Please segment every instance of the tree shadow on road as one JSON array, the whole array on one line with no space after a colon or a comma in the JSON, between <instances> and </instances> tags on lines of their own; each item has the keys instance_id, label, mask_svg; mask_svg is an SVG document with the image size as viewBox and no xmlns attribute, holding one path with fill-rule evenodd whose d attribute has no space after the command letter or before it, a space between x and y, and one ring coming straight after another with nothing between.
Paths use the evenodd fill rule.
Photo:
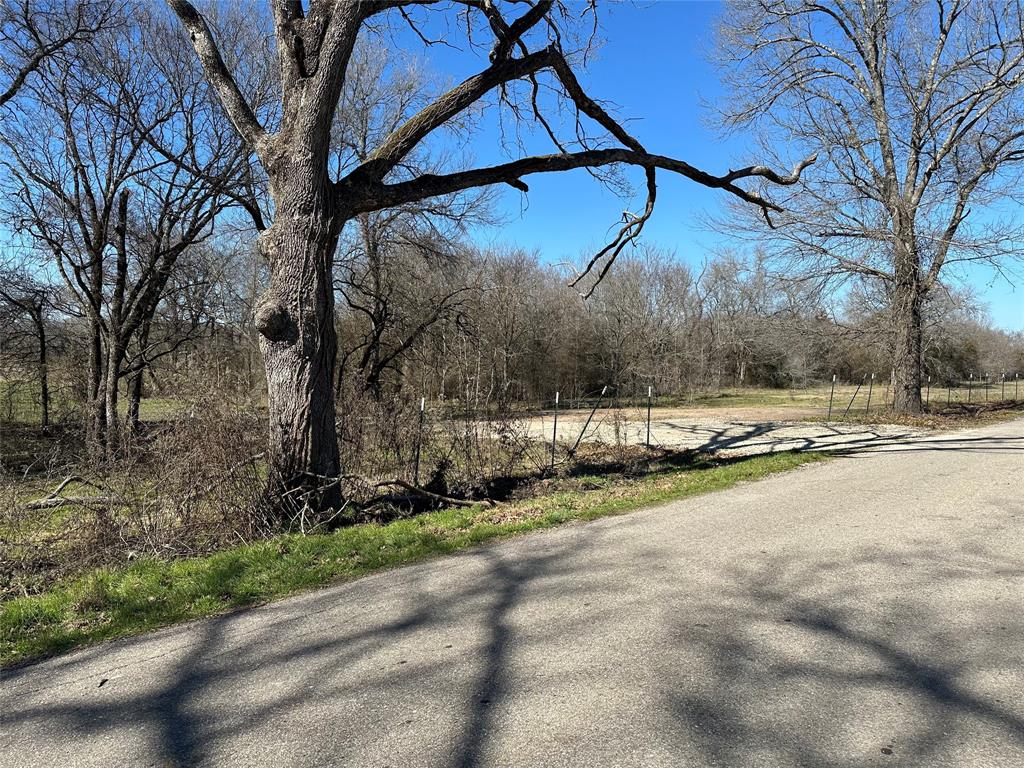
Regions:
<instances>
[{"instance_id":1,"label":"tree shadow on road","mask_svg":"<svg viewBox=\"0 0 1024 768\"><path fill-rule=\"evenodd\" d=\"M700 453L733 452L741 451L750 454L786 451L824 451L849 455L899 450L978 452L1024 451L1024 436L965 436L929 437L910 429L895 431L860 425L794 424L784 422L752 424L739 422L730 422L720 425L686 424L666 421L657 423L658 428L669 431L678 443ZM791 433L797 427L803 431L800 435Z\"/></svg>"},{"instance_id":2,"label":"tree shadow on road","mask_svg":"<svg viewBox=\"0 0 1024 768\"><path fill-rule=\"evenodd\" d=\"M975 543L964 548L923 546L870 549L832 563L810 556L770 555L722 574L725 587L706 596L699 610L713 620L671 629L672 645L705 673L697 680L678 678L663 688L664 705L675 725L680 749L698 753L708 765L862 766L891 758L897 763L925 766L980 764L1012 765L1024 759L1024 706L1018 692L1024 689L1024 618L1019 607L1024 588L1024 565Z\"/></svg>"},{"instance_id":3,"label":"tree shadow on road","mask_svg":"<svg viewBox=\"0 0 1024 768\"><path fill-rule=\"evenodd\" d=\"M882 523L877 546L835 550L827 538L778 551L753 551L715 560L701 538L656 541L637 516L572 527L532 540L529 548L498 543L446 560L383 573L332 589L24 668L4 676L4 727L13 739L49 737L53 755L65 749L72 766L89 746L115 740L132 761L174 766L246 764L257 758L278 765L432 765L465 768L495 764L496 746L516 741L510 722L521 720L524 696L578 689L580 668L606 676L615 694L597 704L587 737L578 736L579 761L615 763L616 746L646 740L688 764L846 767L886 760L931 766L967 764L966 751L980 749L995 766L1024 755L1024 613L1024 565L992 545L1016 511L1007 508L1005 518L954 540L905 537L889 541ZM621 637L622 624L632 624L644 643L608 654L607 637ZM615 555L620 542L633 535L643 542L644 559L625 564ZM525 653L567 648L548 668L523 669ZM530 746L541 752L555 747L534 732ZM576 702L555 705L556 715L576 713ZM541 605L547 611L541 624L532 615ZM424 741L417 728L444 738Z\"/></svg>"},{"instance_id":4,"label":"tree shadow on road","mask_svg":"<svg viewBox=\"0 0 1024 768\"><path fill-rule=\"evenodd\" d=\"M210 619L169 631L188 634L176 648L146 654L145 647L158 638L136 638L16 670L5 676L5 686L23 687L4 716L5 729L27 728L59 740L68 730L80 744L133 734L131 748L160 765L185 766L223 764L235 738L272 752L287 738L278 725L314 708L326 710L325 719L296 729L286 764L374 764L347 745L365 739L367 697L382 695L394 706L378 735L375 757L390 755L391 765L401 765L409 758L388 748L418 707L404 704L426 698L430 708L451 719L452 732L462 735L443 747L440 764L463 767L484 764L494 709L501 706L511 684L504 668L514 634L508 620L525 588L534 600L571 598L571 587L560 579L567 555L590 546L600 535L598 527L578 526L569 539L521 558L509 557L490 545L453 558L475 560L474 577L459 583L424 583L431 565L406 568L300 598L304 609L296 611L292 600ZM348 630L337 602L351 599L348 587L374 588L369 582L389 579L405 588L400 604L369 609L381 617L363 630ZM33 686L42 667L51 667L63 682L52 688ZM588 575L588 594L600 596L604 589L600 568ZM125 667L117 663L135 650L142 651L145 666ZM560 627L563 631L594 618L568 613ZM136 676L149 678L139 689L118 696L118 687L135 688ZM355 616L361 620L368 601L353 600ZM308 752L311 759L296 762L296 750ZM438 644L434 631L439 629L450 642ZM63 696L60 688L77 687L73 696ZM436 685L439 678L452 682L451 688ZM418 638L429 638L430 648L418 644ZM335 734L333 741L322 740L325 731ZM260 733L270 742L259 746Z\"/></svg>"}]
</instances>

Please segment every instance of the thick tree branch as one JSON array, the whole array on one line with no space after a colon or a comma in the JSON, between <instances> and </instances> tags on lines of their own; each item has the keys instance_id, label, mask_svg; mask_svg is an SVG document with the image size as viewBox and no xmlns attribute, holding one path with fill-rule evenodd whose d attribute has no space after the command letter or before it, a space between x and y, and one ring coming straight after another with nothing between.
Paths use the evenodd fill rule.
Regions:
<instances>
[{"instance_id":1,"label":"thick tree branch","mask_svg":"<svg viewBox=\"0 0 1024 768\"><path fill-rule=\"evenodd\" d=\"M682 175L708 187L722 189L765 210L781 212L781 207L756 193L737 186L736 182L748 178L764 178L778 185L792 185L798 181L803 170L816 161L814 156L801 161L789 175L784 176L764 166L754 166L718 176L703 171L681 160L626 148L611 148L567 153L533 156L498 165L442 175L426 174L406 182L370 185L363 189L349 187L344 179L339 185L357 213L367 212L441 195L450 194L481 186L504 183L525 191L529 190L520 178L529 174L558 172L580 168L595 168L615 164L632 165L650 169L662 169Z\"/></svg>"},{"instance_id":2,"label":"thick tree branch","mask_svg":"<svg viewBox=\"0 0 1024 768\"><path fill-rule=\"evenodd\" d=\"M388 136L366 162L353 171L354 178L379 181L403 159L421 141L433 131L464 111L497 86L539 71L553 64L557 55L552 48L545 49L518 59L501 60L446 92L411 118Z\"/></svg>"},{"instance_id":3,"label":"thick tree branch","mask_svg":"<svg viewBox=\"0 0 1024 768\"><path fill-rule=\"evenodd\" d=\"M264 160L265 154L266 132L226 66L211 30L203 17L188 0L166 0L167 4L180 20L188 32L205 73L217 92L223 106L233 124L247 144Z\"/></svg>"}]
</instances>

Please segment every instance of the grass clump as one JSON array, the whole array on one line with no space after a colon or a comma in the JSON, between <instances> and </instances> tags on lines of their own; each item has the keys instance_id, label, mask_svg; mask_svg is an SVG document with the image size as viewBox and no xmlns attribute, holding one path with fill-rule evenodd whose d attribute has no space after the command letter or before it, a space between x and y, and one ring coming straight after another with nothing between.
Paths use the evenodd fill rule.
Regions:
<instances>
[{"instance_id":1,"label":"grass clump","mask_svg":"<svg viewBox=\"0 0 1024 768\"><path fill-rule=\"evenodd\" d=\"M550 527L574 520L588 520L629 511L640 507L717 490L823 459L819 453L779 453L727 461L701 459L684 468L669 466L640 477L580 477L572 488L503 505L444 509L386 523L365 523L318 535L289 534L227 549L208 556L177 560L141 559L124 568L102 569L59 583L43 594L13 598L0 605L0 664L9 665L86 645L260 603L336 581L354 578L378 570L454 552L486 541Z\"/></svg>"}]
</instances>

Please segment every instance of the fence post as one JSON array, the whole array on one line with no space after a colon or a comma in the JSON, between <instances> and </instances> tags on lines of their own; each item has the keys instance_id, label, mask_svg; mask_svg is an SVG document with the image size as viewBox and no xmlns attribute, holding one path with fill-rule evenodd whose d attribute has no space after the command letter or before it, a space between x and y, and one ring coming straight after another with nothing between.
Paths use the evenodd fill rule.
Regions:
<instances>
[{"instance_id":1,"label":"fence post","mask_svg":"<svg viewBox=\"0 0 1024 768\"><path fill-rule=\"evenodd\" d=\"M984 382L985 402L987 402L989 398L989 374L985 372L984 377Z\"/></svg>"},{"instance_id":2,"label":"fence post","mask_svg":"<svg viewBox=\"0 0 1024 768\"><path fill-rule=\"evenodd\" d=\"M951 393L952 389L951 385L951 381L947 381L947 407L951 406Z\"/></svg>"},{"instance_id":3,"label":"fence post","mask_svg":"<svg viewBox=\"0 0 1024 768\"><path fill-rule=\"evenodd\" d=\"M602 389L598 399L590 413L578 437L569 453L570 456L573 456L578 448L593 417L599 407L608 387L606 384Z\"/></svg>"},{"instance_id":4,"label":"fence post","mask_svg":"<svg viewBox=\"0 0 1024 768\"><path fill-rule=\"evenodd\" d=\"M1000 400L1005 402L1005 372L1001 376L1001 395Z\"/></svg>"},{"instance_id":5,"label":"fence post","mask_svg":"<svg viewBox=\"0 0 1024 768\"><path fill-rule=\"evenodd\" d=\"M929 404L930 398L930 391L932 378L930 374L927 379L926 398L925 402L926 408Z\"/></svg>"},{"instance_id":6,"label":"fence post","mask_svg":"<svg viewBox=\"0 0 1024 768\"><path fill-rule=\"evenodd\" d=\"M651 444L650 436L651 418L652 394L652 386L648 385L647 410L646 439L646 446L649 451Z\"/></svg>"},{"instance_id":7,"label":"fence post","mask_svg":"<svg viewBox=\"0 0 1024 768\"><path fill-rule=\"evenodd\" d=\"M831 420L831 416L833 405L834 394L836 381L836 374L833 374L830 392L830 397L828 409L827 422L828 424Z\"/></svg>"},{"instance_id":8,"label":"fence post","mask_svg":"<svg viewBox=\"0 0 1024 768\"><path fill-rule=\"evenodd\" d=\"M1015 373L1014 396L1015 402L1018 398L1019 373Z\"/></svg>"},{"instance_id":9,"label":"fence post","mask_svg":"<svg viewBox=\"0 0 1024 768\"><path fill-rule=\"evenodd\" d=\"M869 389L866 406L865 415L869 414L870 409L871 399L873 388L873 382L875 378L875 374L871 372L869 383Z\"/></svg>"},{"instance_id":10,"label":"fence post","mask_svg":"<svg viewBox=\"0 0 1024 768\"><path fill-rule=\"evenodd\" d=\"M867 377L867 374L863 374L862 381L858 384L852 397L847 407L844 412L843 417L845 418L848 414L853 404L858 393Z\"/></svg>"},{"instance_id":11,"label":"fence post","mask_svg":"<svg viewBox=\"0 0 1024 768\"><path fill-rule=\"evenodd\" d=\"M414 468L414 479L413 484L418 487L419 485L419 475L422 437L424 424L425 412L425 397L421 397L421 403L415 453Z\"/></svg>"},{"instance_id":12,"label":"fence post","mask_svg":"<svg viewBox=\"0 0 1024 768\"><path fill-rule=\"evenodd\" d=\"M969 376L968 397L967 402L970 403L972 398L973 380L973 372L971 372Z\"/></svg>"},{"instance_id":13,"label":"fence post","mask_svg":"<svg viewBox=\"0 0 1024 768\"><path fill-rule=\"evenodd\" d=\"M558 409L560 393L556 390L554 405L554 422L551 449L551 468L554 469L555 463L557 433L558 415Z\"/></svg>"}]
</instances>

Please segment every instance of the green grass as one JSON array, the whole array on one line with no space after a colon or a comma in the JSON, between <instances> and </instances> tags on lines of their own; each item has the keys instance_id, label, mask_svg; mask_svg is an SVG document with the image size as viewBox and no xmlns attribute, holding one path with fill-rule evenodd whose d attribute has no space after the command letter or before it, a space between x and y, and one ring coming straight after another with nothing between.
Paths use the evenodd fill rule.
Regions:
<instances>
[{"instance_id":1,"label":"green grass","mask_svg":"<svg viewBox=\"0 0 1024 768\"><path fill-rule=\"evenodd\" d=\"M808 388L765 388L759 387L727 388L717 392L698 394L690 401L681 401L681 405L694 407L717 408L740 407L811 407L828 403L829 389L816 385Z\"/></svg>"},{"instance_id":2,"label":"green grass","mask_svg":"<svg viewBox=\"0 0 1024 768\"><path fill-rule=\"evenodd\" d=\"M815 453L778 453L723 463L706 462L686 469L672 468L639 478L580 477L577 489L498 506L446 509L385 524L360 524L323 535L285 535L198 558L169 561L148 558L121 569L98 570L56 586L43 594L12 599L0 605L0 664L6 666L106 640L137 634L160 627L248 606L364 574L461 550L491 540L577 521L624 513L644 506L713 491L824 459Z\"/></svg>"},{"instance_id":3,"label":"green grass","mask_svg":"<svg viewBox=\"0 0 1024 768\"><path fill-rule=\"evenodd\" d=\"M34 382L13 382L0 380L0 417L14 424L38 425L42 412L38 397L38 388ZM144 421L164 421L178 416L187 409L187 403L174 397L143 397L140 403L140 419ZM60 391L51 392L50 409L52 419L61 414L69 413L82 406L61 395ZM123 417L127 415L128 399L123 395L119 401L119 412Z\"/></svg>"}]
</instances>

